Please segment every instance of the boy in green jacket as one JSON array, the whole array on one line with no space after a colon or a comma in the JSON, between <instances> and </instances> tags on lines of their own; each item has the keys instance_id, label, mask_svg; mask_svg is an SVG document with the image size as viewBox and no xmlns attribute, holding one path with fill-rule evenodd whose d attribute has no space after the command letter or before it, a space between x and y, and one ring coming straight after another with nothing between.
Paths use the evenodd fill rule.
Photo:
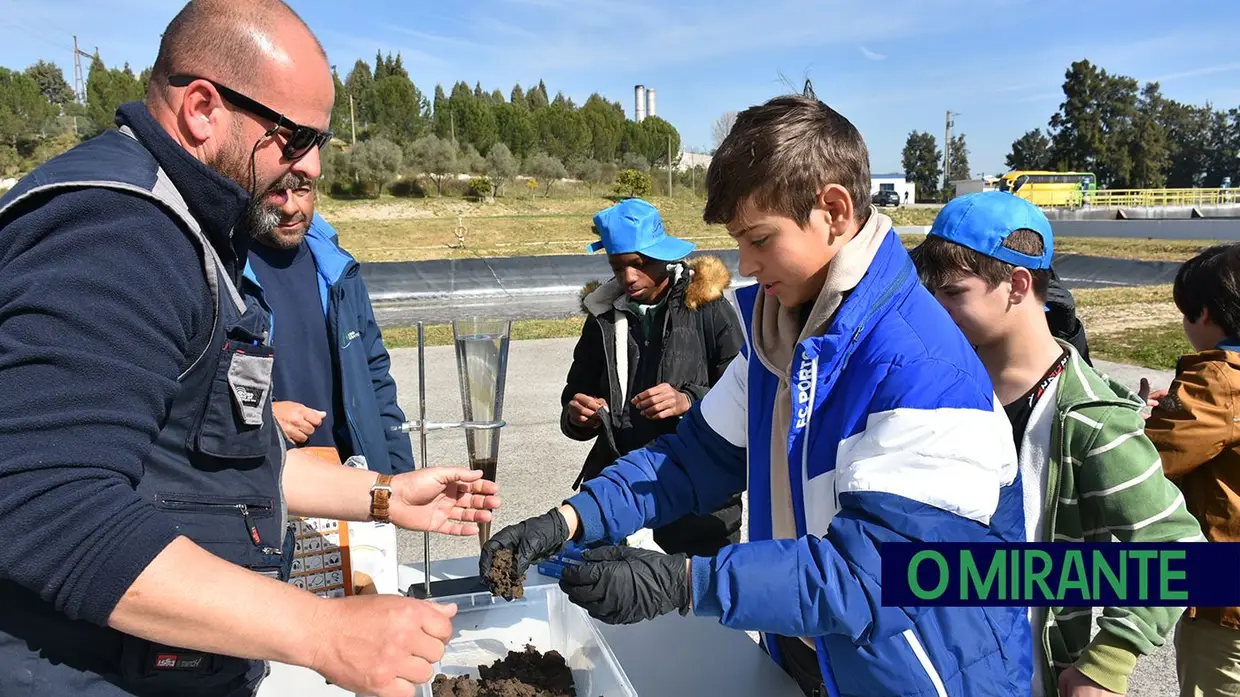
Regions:
<instances>
[{"instance_id":1,"label":"boy in green jacket","mask_svg":"<svg viewBox=\"0 0 1240 697\"><path fill-rule=\"evenodd\" d=\"M928 237L913 255L923 280L977 350L1013 426L1023 484L1027 541L1144 542L1203 541L1198 522L1188 513L1179 490L1164 477L1158 452L1143 433L1142 401L1127 388L1094 371L1069 344L1053 338L1044 313L1053 247L1051 224L1038 207L1007 192L987 192L954 198L938 215ZM1184 609L1167 607L1105 608L1092 641L1093 618L1090 608L1033 608L1034 696L1089 697L1124 693L1137 659L1164 644Z\"/></svg>"}]
</instances>

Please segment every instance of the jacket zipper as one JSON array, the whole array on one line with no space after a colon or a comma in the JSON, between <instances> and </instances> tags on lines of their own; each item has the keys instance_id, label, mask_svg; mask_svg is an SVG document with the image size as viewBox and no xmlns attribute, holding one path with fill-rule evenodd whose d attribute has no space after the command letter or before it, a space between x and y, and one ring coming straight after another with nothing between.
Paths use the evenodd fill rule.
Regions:
<instances>
[{"instance_id":1,"label":"jacket zipper","mask_svg":"<svg viewBox=\"0 0 1240 697\"><path fill-rule=\"evenodd\" d=\"M234 510L240 513L251 541L263 554L280 555L281 550L267 546L263 541L259 530L250 512L251 507L259 510L272 511L271 506L241 503L222 503L204 502L165 498L160 500L166 508L180 510L205 510L215 509L221 513L227 513Z\"/></svg>"},{"instance_id":2,"label":"jacket zipper","mask_svg":"<svg viewBox=\"0 0 1240 697\"><path fill-rule=\"evenodd\" d=\"M343 295L343 289L336 286L329 286L329 310L331 314L329 322L333 344L338 346L339 339L338 335L339 329L339 301L338 294ZM342 379L340 387L342 407L345 413L346 422L350 431L351 446L356 451L360 450L361 433L354 421L345 390L346 381ZM337 375L344 375L338 349L333 352Z\"/></svg>"}]
</instances>

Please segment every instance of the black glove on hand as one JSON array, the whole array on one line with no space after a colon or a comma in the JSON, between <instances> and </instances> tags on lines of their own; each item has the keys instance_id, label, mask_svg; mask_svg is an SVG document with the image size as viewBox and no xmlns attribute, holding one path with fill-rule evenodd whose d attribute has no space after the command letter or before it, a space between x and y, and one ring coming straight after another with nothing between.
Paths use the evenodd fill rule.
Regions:
<instances>
[{"instance_id":1,"label":"black glove on hand","mask_svg":"<svg viewBox=\"0 0 1240 697\"><path fill-rule=\"evenodd\" d=\"M563 515L559 510L553 509L547 513L505 528L494 534L483 547L479 567L481 579L496 593L495 583L490 577L494 555L501 550L509 550L514 554L515 577L524 577L530 564L557 552L568 540L568 527ZM502 594L508 600L514 599L507 594Z\"/></svg>"},{"instance_id":2,"label":"black glove on hand","mask_svg":"<svg viewBox=\"0 0 1240 697\"><path fill-rule=\"evenodd\" d=\"M592 617L608 624L630 624L651 619L675 610L684 615L688 614L690 602L686 554L668 555L638 548L611 546L583 552L585 564L565 569L559 585L574 603L586 609Z\"/></svg>"}]
</instances>

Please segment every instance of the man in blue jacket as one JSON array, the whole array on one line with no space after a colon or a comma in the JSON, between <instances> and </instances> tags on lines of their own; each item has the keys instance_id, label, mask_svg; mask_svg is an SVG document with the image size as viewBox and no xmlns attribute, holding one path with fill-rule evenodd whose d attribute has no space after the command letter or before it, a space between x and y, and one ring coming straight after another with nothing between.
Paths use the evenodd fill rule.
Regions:
<instances>
[{"instance_id":1,"label":"man in blue jacket","mask_svg":"<svg viewBox=\"0 0 1240 697\"><path fill-rule=\"evenodd\" d=\"M889 219L869 205L869 158L864 142L852 123L814 98L782 97L740 114L707 172L706 222L725 224L739 245L741 273L759 282L736 293L747 327L746 344L718 383L683 419L676 433L622 457L559 508L498 532L485 546L479 569L487 579L496 551L512 551L518 573L572 539L587 545L612 544L585 552L585 564L565 570L560 584L572 600L606 623L631 623L674 611L718 618L726 627L763 632L764 646L809 695L862 696L1029 695L1031 688L1030 631L1024 608L883 606L880 551L887 542L1022 542L1025 532L1019 472L1009 426L981 362L949 317L922 285ZM702 515L745 488L749 494L749 542L725 547L714 556L669 555L615 545L629 533L693 512Z\"/></svg>"},{"instance_id":2,"label":"man in blue jacket","mask_svg":"<svg viewBox=\"0 0 1240 697\"><path fill-rule=\"evenodd\" d=\"M406 419L397 402L396 384L390 373L390 363L358 263L338 245L336 231L314 211L316 195L313 182L292 172L283 179L279 208L250 220L251 248L249 262L273 314L273 343L279 355L273 370L274 415L288 439L298 446L334 448L342 461L354 455L364 456L371 471L392 474L414 470L414 461L408 434L392 429Z\"/></svg>"}]
</instances>

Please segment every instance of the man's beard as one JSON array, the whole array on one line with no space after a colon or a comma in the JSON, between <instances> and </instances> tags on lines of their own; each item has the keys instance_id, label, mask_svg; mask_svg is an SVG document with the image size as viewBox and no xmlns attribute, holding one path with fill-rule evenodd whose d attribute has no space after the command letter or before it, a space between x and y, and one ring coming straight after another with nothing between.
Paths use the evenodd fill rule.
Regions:
<instances>
[{"instance_id":1,"label":"man's beard","mask_svg":"<svg viewBox=\"0 0 1240 697\"><path fill-rule=\"evenodd\" d=\"M269 202L267 197L272 193L305 187L311 184L312 180L298 173L288 172L261 193L253 198L247 208L245 218L252 239L272 248L283 249L290 249L300 245L303 236L299 235L294 238L288 237L282 238L274 232L284 219L280 205ZM309 221L304 221L308 226Z\"/></svg>"},{"instance_id":2,"label":"man's beard","mask_svg":"<svg viewBox=\"0 0 1240 697\"><path fill-rule=\"evenodd\" d=\"M256 173L251 168L253 145L248 151L239 126L230 135L229 141L210 166L222 175L231 179L252 195L242 218L252 239L274 248L292 248L300 244L301 240L282 240L273 233L282 220L280 206L267 202L267 197L274 192L304 187L312 183L309 178L290 171L259 193L254 190Z\"/></svg>"}]
</instances>

